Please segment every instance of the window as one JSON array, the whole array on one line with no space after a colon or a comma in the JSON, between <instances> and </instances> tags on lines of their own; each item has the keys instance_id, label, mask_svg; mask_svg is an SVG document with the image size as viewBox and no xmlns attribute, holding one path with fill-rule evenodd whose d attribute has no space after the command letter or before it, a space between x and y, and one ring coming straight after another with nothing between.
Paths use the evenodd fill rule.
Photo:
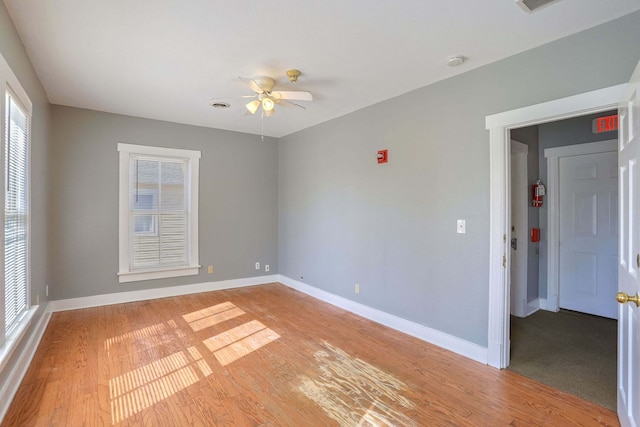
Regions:
<instances>
[{"instance_id":1,"label":"window","mask_svg":"<svg viewBox=\"0 0 640 427\"><path fill-rule=\"evenodd\" d=\"M28 283L28 209L29 205L28 188L28 162L29 120L24 108L17 101L8 90L5 95L5 121L4 154L5 185L4 236L5 244L4 248L5 292L5 334L9 335L27 309Z\"/></svg>"},{"instance_id":2,"label":"window","mask_svg":"<svg viewBox=\"0 0 640 427\"><path fill-rule=\"evenodd\" d=\"M2 279L0 289L0 369L24 332L33 312L30 308L29 258L30 250L29 227L30 214L29 207L29 170L30 128L32 104L2 56L0 56L0 110L2 117L0 128L2 167L0 178L0 196L4 198L4 208L0 220L4 237L4 249L0 259L2 263L0 270Z\"/></svg>"},{"instance_id":3,"label":"window","mask_svg":"<svg viewBox=\"0 0 640 427\"><path fill-rule=\"evenodd\" d=\"M198 256L198 193L199 151L174 149L126 144L120 143L118 149L120 158L119 277L119 282L127 282L198 274L199 265Z\"/></svg>"}]
</instances>

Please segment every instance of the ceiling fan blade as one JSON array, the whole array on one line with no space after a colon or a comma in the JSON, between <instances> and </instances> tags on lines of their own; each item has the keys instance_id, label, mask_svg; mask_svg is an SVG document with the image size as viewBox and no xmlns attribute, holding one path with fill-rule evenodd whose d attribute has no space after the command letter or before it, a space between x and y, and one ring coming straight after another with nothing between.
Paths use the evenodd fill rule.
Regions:
<instances>
[{"instance_id":1,"label":"ceiling fan blade","mask_svg":"<svg viewBox=\"0 0 640 427\"><path fill-rule=\"evenodd\" d=\"M287 100L282 99L277 102L280 105L287 107L295 107L293 106L306 110L306 107L305 107L301 105Z\"/></svg>"},{"instance_id":2,"label":"ceiling fan blade","mask_svg":"<svg viewBox=\"0 0 640 427\"><path fill-rule=\"evenodd\" d=\"M266 92L258 85L258 84L255 80L248 78L239 77L240 80L244 83L252 90L258 94L262 94Z\"/></svg>"},{"instance_id":3,"label":"ceiling fan blade","mask_svg":"<svg viewBox=\"0 0 640 427\"><path fill-rule=\"evenodd\" d=\"M301 91L273 91L271 95L279 96L280 99L287 100L312 101L313 99L311 92Z\"/></svg>"}]
</instances>

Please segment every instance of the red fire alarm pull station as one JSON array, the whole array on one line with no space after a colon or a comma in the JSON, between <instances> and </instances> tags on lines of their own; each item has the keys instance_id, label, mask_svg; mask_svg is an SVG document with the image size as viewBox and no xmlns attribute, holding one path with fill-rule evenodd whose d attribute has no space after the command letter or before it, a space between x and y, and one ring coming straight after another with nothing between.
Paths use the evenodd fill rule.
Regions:
<instances>
[{"instance_id":1,"label":"red fire alarm pull station","mask_svg":"<svg viewBox=\"0 0 640 427\"><path fill-rule=\"evenodd\" d=\"M540 240L540 229L538 228L532 228L531 231L531 242L539 242Z\"/></svg>"},{"instance_id":2,"label":"red fire alarm pull station","mask_svg":"<svg viewBox=\"0 0 640 427\"><path fill-rule=\"evenodd\" d=\"M377 153L377 163L380 164L387 163L388 161L388 150L386 149L382 150L379 150Z\"/></svg>"}]
</instances>

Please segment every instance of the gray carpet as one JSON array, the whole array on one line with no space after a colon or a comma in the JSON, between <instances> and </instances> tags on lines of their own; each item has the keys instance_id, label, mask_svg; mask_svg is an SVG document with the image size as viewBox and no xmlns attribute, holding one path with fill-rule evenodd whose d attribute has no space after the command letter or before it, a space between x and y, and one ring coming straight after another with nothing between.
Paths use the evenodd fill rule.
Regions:
<instances>
[{"instance_id":1,"label":"gray carpet","mask_svg":"<svg viewBox=\"0 0 640 427\"><path fill-rule=\"evenodd\" d=\"M556 313L541 310L526 318L511 317L511 362L509 369L522 375L615 411L617 404L616 389L617 321L585 314L562 310Z\"/></svg>"}]
</instances>

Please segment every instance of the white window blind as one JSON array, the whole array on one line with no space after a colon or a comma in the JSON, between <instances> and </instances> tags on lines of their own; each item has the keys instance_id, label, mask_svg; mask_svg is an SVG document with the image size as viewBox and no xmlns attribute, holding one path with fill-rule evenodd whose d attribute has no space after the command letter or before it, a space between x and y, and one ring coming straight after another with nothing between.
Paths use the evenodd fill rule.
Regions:
<instances>
[{"instance_id":1,"label":"white window blind","mask_svg":"<svg viewBox=\"0 0 640 427\"><path fill-rule=\"evenodd\" d=\"M120 194L119 281L124 282L198 274L198 180L200 151L134 145L121 143L117 145L120 153Z\"/></svg>"},{"instance_id":2,"label":"white window blind","mask_svg":"<svg viewBox=\"0 0 640 427\"><path fill-rule=\"evenodd\" d=\"M188 245L189 241L188 230L189 224L185 191L187 164L186 160L175 160L132 155L131 166L130 194L132 199L130 203L131 247L131 266L132 270L173 266L184 266L188 264Z\"/></svg>"},{"instance_id":3,"label":"white window blind","mask_svg":"<svg viewBox=\"0 0 640 427\"><path fill-rule=\"evenodd\" d=\"M27 309L28 283L28 165L28 117L24 110L8 90L5 97L5 131L4 146L5 198L4 226L5 248L4 252L5 282L5 335L9 335Z\"/></svg>"}]
</instances>

